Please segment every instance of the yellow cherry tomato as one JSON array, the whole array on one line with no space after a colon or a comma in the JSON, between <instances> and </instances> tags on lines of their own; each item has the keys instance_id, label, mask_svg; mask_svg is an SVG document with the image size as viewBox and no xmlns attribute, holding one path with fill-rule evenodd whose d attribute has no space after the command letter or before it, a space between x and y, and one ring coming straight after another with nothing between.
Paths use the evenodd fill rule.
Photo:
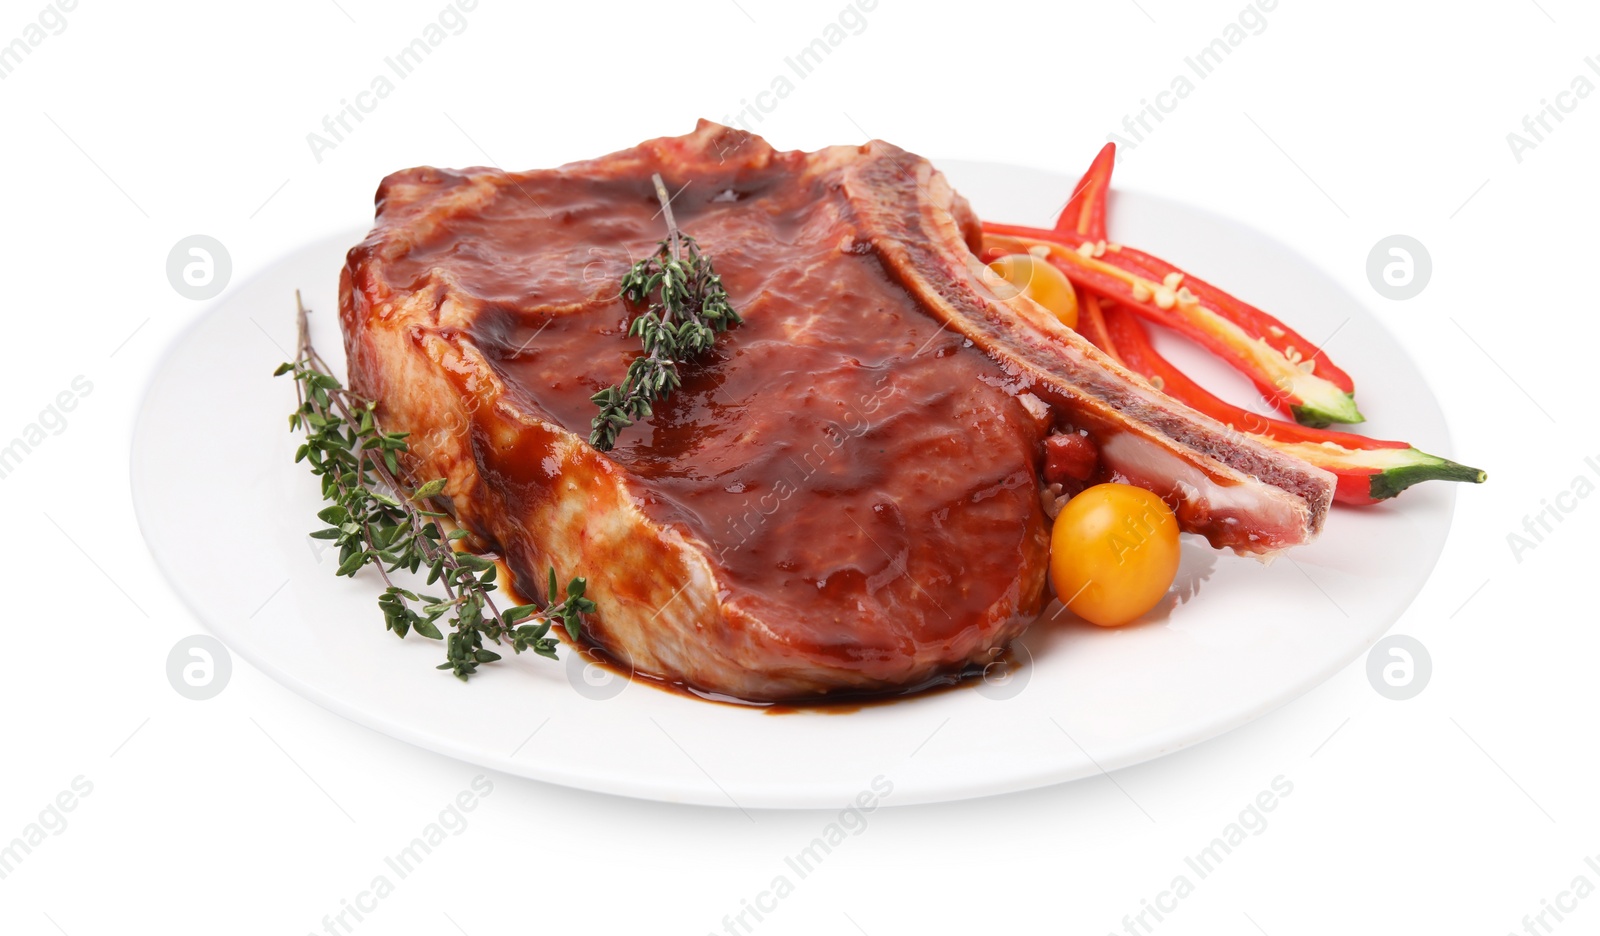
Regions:
<instances>
[{"instance_id":1,"label":"yellow cherry tomato","mask_svg":"<svg viewBox=\"0 0 1600 936\"><path fill-rule=\"evenodd\" d=\"M1075 291L1065 275L1046 260L1026 254L1009 254L989 263L989 268L1005 282L1051 312L1067 327L1075 329L1078 322L1078 302Z\"/></svg>"},{"instance_id":2,"label":"yellow cherry tomato","mask_svg":"<svg viewBox=\"0 0 1600 936\"><path fill-rule=\"evenodd\" d=\"M1144 489L1125 484L1107 483L1092 486L1069 500L1055 520L1051 538L1050 563L1052 581L1057 597L1079 616L1099 626L1120 626L1136 619L1157 605L1173 583L1180 557L1178 524L1172 511L1158 496Z\"/></svg>"}]
</instances>

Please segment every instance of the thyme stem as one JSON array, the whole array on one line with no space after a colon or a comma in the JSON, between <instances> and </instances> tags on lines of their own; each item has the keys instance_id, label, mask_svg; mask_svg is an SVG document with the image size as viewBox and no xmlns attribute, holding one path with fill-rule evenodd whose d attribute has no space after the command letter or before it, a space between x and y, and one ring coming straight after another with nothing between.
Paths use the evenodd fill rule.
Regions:
<instances>
[{"instance_id":1,"label":"thyme stem","mask_svg":"<svg viewBox=\"0 0 1600 936\"><path fill-rule=\"evenodd\" d=\"M682 384L679 367L714 347L716 335L742 323L707 255L702 253L695 239L679 230L664 182L658 172L651 177L669 231L653 255L633 265L622 279L623 295L628 302L646 307L629 327L629 335L640 338L644 354L632 361L623 382L596 393L591 399L601 410L593 419L590 444L602 452L613 448L620 430L653 414L652 405Z\"/></svg>"},{"instance_id":2,"label":"thyme stem","mask_svg":"<svg viewBox=\"0 0 1600 936\"><path fill-rule=\"evenodd\" d=\"M422 507L445 490L444 478L413 485L398 456L408 450L405 433L385 433L376 421L376 404L345 389L311 343L307 310L296 291L297 349L295 361L281 365L275 373L294 375L298 406L290 418L291 430L302 430L306 438L295 459L308 462L314 475L321 476L323 498L331 503L317 515L329 526L310 535L335 542L341 550L337 575L353 576L364 566L375 565L386 587L378 600L387 628L403 638L413 629L426 638L447 641L446 663L439 665L465 681L482 665L502 658L484 645L484 639L555 659L556 639L547 633L556 621L576 640L585 615L595 611L594 603L585 597L586 579L572 578L559 604L553 567L544 602L500 609L492 597L498 570L492 559L453 549L451 543L469 534L462 528L446 534L439 521L448 515ZM416 574L426 566L429 584L440 583L446 597L423 596L396 583L391 575L401 569ZM451 630L447 638L435 624L443 617Z\"/></svg>"}]
</instances>

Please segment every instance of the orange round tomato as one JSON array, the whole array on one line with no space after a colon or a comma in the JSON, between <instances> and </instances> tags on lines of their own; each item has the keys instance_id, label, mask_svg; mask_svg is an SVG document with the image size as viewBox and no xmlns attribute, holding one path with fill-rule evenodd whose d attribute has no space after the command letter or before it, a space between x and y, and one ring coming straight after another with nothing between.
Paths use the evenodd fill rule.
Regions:
<instances>
[{"instance_id":1,"label":"orange round tomato","mask_svg":"<svg viewBox=\"0 0 1600 936\"><path fill-rule=\"evenodd\" d=\"M1172 510L1154 493L1126 484L1106 483L1092 486L1069 500L1055 520L1051 538L1050 559L1051 577L1058 599L1081 617L1099 626L1118 626L1135 620L1157 605L1172 584L1179 565L1179 528Z\"/></svg>"},{"instance_id":2,"label":"orange round tomato","mask_svg":"<svg viewBox=\"0 0 1600 936\"><path fill-rule=\"evenodd\" d=\"M1075 291L1065 275L1044 259L1025 254L1010 254L999 258L989 264L989 268L1011 287L1033 300L1056 316L1067 327L1075 329L1078 322L1078 303Z\"/></svg>"}]
</instances>

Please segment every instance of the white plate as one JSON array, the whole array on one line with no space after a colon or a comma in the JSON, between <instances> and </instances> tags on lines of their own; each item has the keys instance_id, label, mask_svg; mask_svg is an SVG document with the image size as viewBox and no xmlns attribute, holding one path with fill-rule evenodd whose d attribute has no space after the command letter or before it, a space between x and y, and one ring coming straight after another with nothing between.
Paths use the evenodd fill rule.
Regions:
<instances>
[{"instance_id":1,"label":"white plate","mask_svg":"<svg viewBox=\"0 0 1600 936\"><path fill-rule=\"evenodd\" d=\"M291 461L296 439L286 430L295 388L270 372L293 348L293 290L301 288L314 311L314 341L342 371L335 288L344 251L365 233L354 231L300 250L230 295L176 342L148 387L132 445L132 488L141 526L158 563L193 610L232 650L288 687L350 719L433 751L508 773L586 789L669 801L757 808L841 807L882 774L894 787L885 803L908 804L1003 793L1089 776L1156 757L1221 734L1299 696L1356 658L1396 620L1427 579L1445 540L1453 504L1452 484L1428 483L1381 507L1335 510L1320 541L1268 566L1186 541L1177 589L1190 600L1170 600L1144 623L1103 631L1064 616L1034 626L1019 651L1032 662L1006 681L842 713L770 715L619 682L608 699L566 664L529 657L487 667L468 685L434 669L443 647L414 635L402 642L385 631L374 601L380 586L368 571L355 581L333 577L334 560L307 537L320 503L312 476ZM1114 234L1194 270L1282 317L1313 340L1334 336L1329 350L1355 377L1367 430L1448 455L1446 427L1432 393L1392 337L1327 275L1267 236L1175 202L1119 193L1112 213ZM985 218L1042 224L1072 189L1074 178L1013 167L948 162L943 168ZM1203 379L1242 390L1238 379L1180 345L1172 353ZM222 544L193 530L218 530L218 510L237 538Z\"/></svg>"}]
</instances>

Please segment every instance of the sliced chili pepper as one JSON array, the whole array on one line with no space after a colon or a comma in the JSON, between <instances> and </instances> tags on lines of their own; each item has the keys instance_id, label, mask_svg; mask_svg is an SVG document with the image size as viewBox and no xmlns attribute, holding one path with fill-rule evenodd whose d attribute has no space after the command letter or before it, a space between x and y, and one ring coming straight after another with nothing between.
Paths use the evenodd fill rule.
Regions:
<instances>
[{"instance_id":1,"label":"sliced chili pepper","mask_svg":"<svg viewBox=\"0 0 1600 936\"><path fill-rule=\"evenodd\" d=\"M1214 304L1231 319L1292 360L1307 356L1316 359L1317 373L1350 394L1355 386L1349 376L1319 352L1314 345L1280 320L1161 259L1130 246L1120 245L1112 253L1152 274L1151 279L1163 281L1174 273L1182 276L1182 285ZM1053 227L1056 232L1074 233L1096 243L1107 240L1107 207L1116 154L1115 142L1108 142L1098 153L1080 180Z\"/></svg>"},{"instance_id":2,"label":"sliced chili pepper","mask_svg":"<svg viewBox=\"0 0 1600 936\"><path fill-rule=\"evenodd\" d=\"M1316 374L1349 393L1355 391L1352 379L1306 338L1275 317L1190 274L1186 274L1169 263L1135 248L1122 245L1118 257L1144 268L1156 279L1162 280L1174 274L1183 274L1181 284L1197 296L1211 302L1229 318L1292 361L1313 360Z\"/></svg>"},{"instance_id":3,"label":"sliced chili pepper","mask_svg":"<svg viewBox=\"0 0 1600 936\"><path fill-rule=\"evenodd\" d=\"M1224 359L1252 380L1267 401L1293 416L1299 423L1315 426L1363 421L1350 390L1317 372L1320 350L1309 346L1292 358L1246 327L1261 322L1237 321L1212 301L1183 286L1181 270L1159 279L1142 266L1124 258L1103 239L1093 239L1072 231L1059 231L985 222L984 230L996 247L1018 253L1043 245L1051 261L1079 288L1125 307L1147 319L1183 333Z\"/></svg>"},{"instance_id":4,"label":"sliced chili pepper","mask_svg":"<svg viewBox=\"0 0 1600 936\"><path fill-rule=\"evenodd\" d=\"M1392 497L1417 482L1436 479L1482 483L1486 473L1423 452L1403 442L1379 440L1349 433L1307 427L1253 413L1222 400L1199 385L1156 351L1143 324L1128 312L1110 303L1102 310L1097 297L1090 295L1082 305L1084 311L1092 301L1104 339L1079 331L1104 352L1146 378L1170 396L1267 445L1330 471L1336 476L1335 502L1354 505L1369 504ZM1105 206L1114 159L1113 143L1099 153L1078 187L1078 192L1057 221L1057 229L1071 231L1099 241L1107 239ZM1135 253L1125 246L1123 256Z\"/></svg>"},{"instance_id":5,"label":"sliced chili pepper","mask_svg":"<svg viewBox=\"0 0 1600 936\"><path fill-rule=\"evenodd\" d=\"M1079 182L1073 194L1057 219L1054 230L1084 234L1106 230L1107 206L1110 182L1115 162L1115 142L1108 142L1099 152Z\"/></svg>"},{"instance_id":6,"label":"sliced chili pepper","mask_svg":"<svg viewBox=\"0 0 1600 936\"><path fill-rule=\"evenodd\" d=\"M1262 443L1334 473L1337 479L1334 498L1337 503L1356 505L1369 504L1392 497L1416 483L1429 480L1443 480L1482 483L1486 473L1421 451L1404 442L1374 439L1350 433L1307 427L1254 413L1220 399L1190 379L1155 350L1143 324L1122 308L1105 309L1107 329L1125 366L1148 379L1166 394Z\"/></svg>"},{"instance_id":7,"label":"sliced chili pepper","mask_svg":"<svg viewBox=\"0 0 1600 936\"><path fill-rule=\"evenodd\" d=\"M1055 229L1083 234L1105 231L1110 183L1115 162L1116 147L1114 142L1108 142L1099 152L1077 185L1073 194L1057 218ZM1097 347L1115 357L1114 344L1106 328L1100 297L1087 292L1080 298L1078 332Z\"/></svg>"},{"instance_id":8,"label":"sliced chili pepper","mask_svg":"<svg viewBox=\"0 0 1600 936\"><path fill-rule=\"evenodd\" d=\"M1182 275L1181 285L1212 303L1229 318L1294 362L1309 355L1315 361L1318 374L1351 394L1355 388L1349 375L1324 356L1306 339L1278 319L1159 258L1127 245L1118 245L1114 252L1118 258L1143 269L1151 280L1162 281L1174 274ZM1078 234L1095 243L1107 240L1106 207L1115 160L1115 143L1106 143L1078 184L1072 197L1057 219L1053 230Z\"/></svg>"},{"instance_id":9,"label":"sliced chili pepper","mask_svg":"<svg viewBox=\"0 0 1600 936\"><path fill-rule=\"evenodd\" d=\"M1098 348L1116 358L1115 345L1108 331L1104 316L1104 310L1100 297L1092 294L1086 294L1080 298L1077 332Z\"/></svg>"}]
</instances>

